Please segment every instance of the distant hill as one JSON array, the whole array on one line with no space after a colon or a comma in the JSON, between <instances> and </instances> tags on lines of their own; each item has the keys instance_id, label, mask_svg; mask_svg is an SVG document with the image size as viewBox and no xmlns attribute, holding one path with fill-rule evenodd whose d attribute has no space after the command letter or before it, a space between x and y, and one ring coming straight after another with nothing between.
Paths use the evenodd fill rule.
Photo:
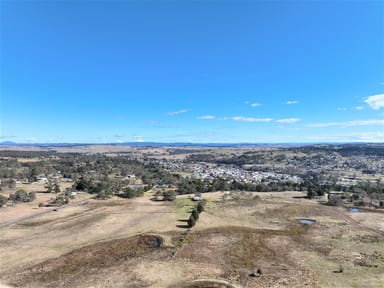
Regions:
<instances>
[{"instance_id":1,"label":"distant hill","mask_svg":"<svg viewBox=\"0 0 384 288\"><path fill-rule=\"evenodd\" d=\"M265 147L288 148L312 146L320 148L323 148L327 146L358 146L362 147L367 146L381 147L384 143L363 143L359 142L353 143L202 143L180 142L167 143L161 142L134 142L112 143L18 143L10 141L3 141L5 142L0 142L0 146L26 146L46 148L51 147L66 147L89 146L105 145L120 146L148 147Z\"/></svg>"},{"instance_id":2,"label":"distant hill","mask_svg":"<svg viewBox=\"0 0 384 288\"><path fill-rule=\"evenodd\" d=\"M5 142L0 142L0 146L12 146L19 145L17 143L10 141L3 141Z\"/></svg>"}]
</instances>

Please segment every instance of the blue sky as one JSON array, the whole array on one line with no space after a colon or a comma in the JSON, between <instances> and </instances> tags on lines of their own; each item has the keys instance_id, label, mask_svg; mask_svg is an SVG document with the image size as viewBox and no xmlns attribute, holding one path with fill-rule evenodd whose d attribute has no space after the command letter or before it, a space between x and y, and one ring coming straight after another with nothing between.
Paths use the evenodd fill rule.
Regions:
<instances>
[{"instance_id":1,"label":"blue sky","mask_svg":"<svg viewBox=\"0 0 384 288\"><path fill-rule=\"evenodd\" d=\"M298 142L384 142L384 1L190 1L184 0L118 1L21 1L1 0L1 56L0 141L32 142L76 142L99 143L133 141L186 142L253 142L257 143Z\"/></svg>"}]
</instances>

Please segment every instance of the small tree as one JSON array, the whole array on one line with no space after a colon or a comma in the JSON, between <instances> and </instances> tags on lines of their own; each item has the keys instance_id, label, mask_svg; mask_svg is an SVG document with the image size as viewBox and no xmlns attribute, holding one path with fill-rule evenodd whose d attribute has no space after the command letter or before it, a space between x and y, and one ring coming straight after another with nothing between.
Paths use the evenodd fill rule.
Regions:
<instances>
[{"instance_id":1,"label":"small tree","mask_svg":"<svg viewBox=\"0 0 384 288\"><path fill-rule=\"evenodd\" d=\"M198 202L196 208L199 214L200 213L204 211L204 206L203 202L199 201L201 202Z\"/></svg>"},{"instance_id":2,"label":"small tree","mask_svg":"<svg viewBox=\"0 0 384 288\"><path fill-rule=\"evenodd\" d=\"M57 181L55 181L53 191L54 189L54 193L57 193L55 194L60 193L60 187Z\"/></svg>"},{"instance_id":3,"label":"small tree","mask_svg":"<svg viewBox=\"0 0 384 288\"><path fill-rule=\"evenodd\" d=\"M196 223L196 219L191 215L188 220L188 227L192 228L195 224Z\"/></svg>"},{"instance_id":4,"label":"small tree","mask_svg":"<svg viewBox=\"0 0 384 288\"><path fill-rule=\"evenodd\" d=\"M172 190L167 190L169 191L164 191L163 194L163 200L166 201L174 201L176 198L176 192Z\"/></svg>"},{"instance_id":5,"label":"small tree","mask_svg":"<svg viewBox=\"0 0 384 288\"><path fill-rule=\"evenodd\" d=\"M53 189L53 186L51 181L49 179L48 181L44 187L46 188L46 193L52 193Z\"/></svg>"},{"instance_id":6,"label":"small tree","mask_svg":"<svg viewBox=\"0 0 384 288\"><path fill-rule=\"evenodd\" d=\"M199 214L196 208L192 211L191 216L196 220L200 219L199 218Z\"/></svg>"},{"instance_id":7,"label":"small tree","mask_svg":"<svg viewBox=\"0 0 384 288\"><path fill-rule=\"evenodd\" d=\"M135 192L132 188L128 187L127 187L123 189L123 195L121 195L125 198L132 198L136 197L136 193Z\"/></svg>"},{"instance_id":8,"label":"small tree","mask_svg":"<svg viewBox=\"0 0 384 288\"><path fill-rule=\"evenodd\" d=\"M36 193L34 192L30 192L28 195L30 200L29 201L31 202L35 200L36 198Z\"/></svg>"},{"instance_id":9,"label":"small tree","mask_svg":"<svg viewBox=\"0 0 384 288\"><path fill-rule=\"evenodd\" d=\"M35 193L33 192L28 193L22 189L15 191L15 194L10 194L9 199L10 200L15 203L20 202L33 202L31 201L35 200Z\"/></svg>"},{"instance_id":10,"label":"small tree","mask_svg":"<svg viewBox=\"0 0 384 288\"><path fill-rule=\"evenodd\" d=\"M2 195L0 195L0 208L4 206L8 201L8 198Z\"/></svg>"}]
</instances>

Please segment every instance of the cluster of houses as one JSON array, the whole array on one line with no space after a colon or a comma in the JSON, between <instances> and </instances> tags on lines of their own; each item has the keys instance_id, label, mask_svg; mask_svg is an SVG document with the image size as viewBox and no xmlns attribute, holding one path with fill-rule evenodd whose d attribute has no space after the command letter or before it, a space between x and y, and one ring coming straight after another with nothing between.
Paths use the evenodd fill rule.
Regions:
<instances>
[{"instance_id":1,"label":"cluster of houses","mask_svg":"<svg viewBox=\"0 0 384 288\"><path fill-rule=\"evenodd\" d=\"M161 163L164 168L169 171L176 172L181 171L193 174L197 177L205 179L209 179L220 178L228 180L234 180L245 183L259 183L263 181L289 181L295 183L299 183L303 180L298 176L281 173L272 172L252 171L247 170L232 166L233 165L216 165L204 163L196 163L192 164L174 161L163 161Z\"/></svg>"}]
</instances>

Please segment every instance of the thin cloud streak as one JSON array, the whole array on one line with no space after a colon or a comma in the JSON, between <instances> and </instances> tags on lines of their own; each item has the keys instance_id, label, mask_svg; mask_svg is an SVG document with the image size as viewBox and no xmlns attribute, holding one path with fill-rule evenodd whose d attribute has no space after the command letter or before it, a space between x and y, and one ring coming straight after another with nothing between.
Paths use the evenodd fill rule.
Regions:
<instances>
[{"instance_id":1,"label":"thin cloud streak","mask_svg":"<svg viewBox=\"0 0 384 288\"><path fill-rule=\"evenodd\" d=\"M227 117L223 118L225 120L229 120L241 122L271 122L274 120L271 118L257 118L249 117L239 116L236 116L232 117Z\"/></svg>"},{"instance_id":2,"label":"thin cloud streak","mask_svg":"<svg viewBox=\"0 0 384 288\"><path fill-rule=\"evenodd\" d=\"M301 119L299 118L288 118L278 119L276 120L272 118L256 118L254 117L236 116L219 118L213 115L205 115L197 117L197 119L204 120L213 120L218 119L216 120L233 121L238 122L259 123L266 123L275 122L285 124L291 124L296 123L301 121Z\"/></svg>"},{"instance_id":3,"label":"thin cloud streak","mask_svg":"<svg viewBox=\"0 0 384 288\"><path fill-rule=\"evenodd\" d=\"M205 120L211 120L216 119L216 117L212 115L205 115L197 117L198 119Z\"/></svg>"},{"instance_id":4,"label":"thin cloud streak","mask_svg":"<svg viewBox=\"0 0 384 288\"><path fill-rule=\"evenodd\" d=\"M315 123L310 124L306 125L307 127L316 128L336 127L340 127L343 128L347 127L364 126L373 126L384 125L384 120L353 120L355 121L335 122Z\"/></svg>"},{"instance_id":5,"label":"thin cloud streak","mask_svg":"<svg viewBox=\"0 0 384 288\"><path fill-rule=\"evenodd\" d=\"M292 105L300 103L299 102L295 100L290 100L284 103L284 104L288 105Z\"/></svg>"},{"instance_id":6,"label":"thin cloud streak","mask_svg":"<svg viewBox=\"0 0 384 288\"><path fill-rule=\"evenodd\" d=\"M189 111L186 109L182 109L182 110L171 112L166 113L170 116L175 116L181 114L186 113Z\"/></svg>"},{"instance_id":7,"label":"thin cloud streak","mask_svg":"<svg viewBox=\"0 0 384 288\"><path fill-rule=\"evenodd\" d=\"M289 124L296 123L302 120L298 118L284 118L286 119L282 119L276 120L276 122L281 123Z\"/></svg>"}]
</instances>

